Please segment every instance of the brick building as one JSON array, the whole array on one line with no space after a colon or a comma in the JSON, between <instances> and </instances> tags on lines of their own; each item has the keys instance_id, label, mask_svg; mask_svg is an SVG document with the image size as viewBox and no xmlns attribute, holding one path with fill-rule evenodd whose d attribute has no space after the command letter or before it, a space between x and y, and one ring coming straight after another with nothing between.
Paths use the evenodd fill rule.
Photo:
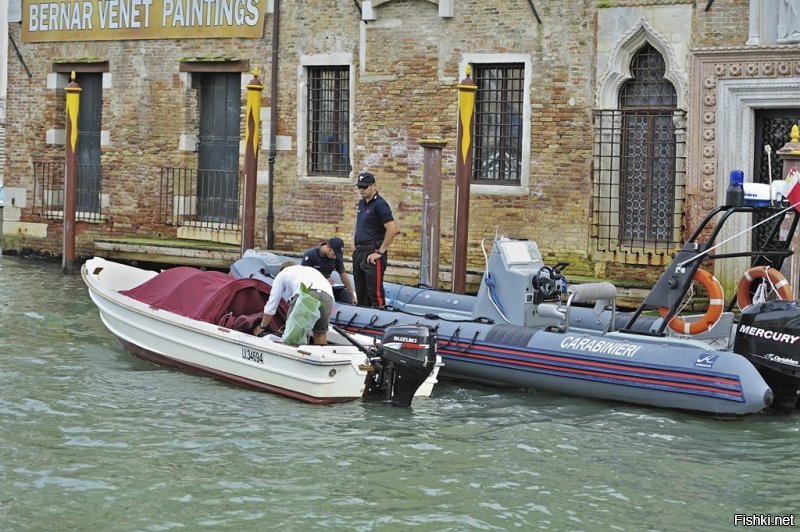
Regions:
<instances>
[{"instance_id":1,"label":"brick building","mask_svg":"<svg viewBox=\"0 0 800 532\"><path fill-rule=\"evenodd\" d=\"M21 59L8 55L5 248L60 254L62 239L60 180L63 176L65 86L73 70L82 89L79 152L78 256L93 255L97 239L112 237L188 238L236 243L240 238L240 201L246 88L256 66L263 84L255 245L265 247L270 185L273 191L274 249L300 251L334 233L350 241L358 196L352 186L359 170L375 173L380 190L392 206L402 232L392 247L392 260L419 261L422 202L423 137L440 137L448 142L443 154L441 262L451 262L456 148L457 85L470 65L477 84L468 265L482 269L481 240L499 233L536 240L548 261L569 260L569 273L644 280L656 277L696 222L723 197L730 169L743 168L748 182L780 177L780 164L769 168L762 146L781 148L800 113L800 0L625 0L576 2L563 0L319 0L111 1L102 21L98 2L30 1L9 21L9 35L19 46ZM278 47L273 50L275 11L279 13ZM92 29L85 4L97 7ZM269 169L271 143L275 151L272 185ZM271 86L274 59L278 84ZM145 6L152 22L145 28Z\"/></svg>"}]
</instances>

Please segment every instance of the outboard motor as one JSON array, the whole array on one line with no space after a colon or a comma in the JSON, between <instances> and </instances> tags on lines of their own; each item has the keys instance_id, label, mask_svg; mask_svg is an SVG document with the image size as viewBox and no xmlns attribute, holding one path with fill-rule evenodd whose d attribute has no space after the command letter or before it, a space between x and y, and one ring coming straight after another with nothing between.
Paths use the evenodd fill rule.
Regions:
<instances>
[{"instance_id":1,"label":"outboard motor","mask_svg":"<svg viewBox=\"0 0 800 532\"><path fill-rule=\"evenodd\" d=\"M410 406L414 395L418 389L430 375L436 364L436 335L434 329L426 325L404 325L389 327L385 330L377 357L371 361L376 371L367 380L368 393L382 393L384 402L399 406Z\"/></svg>"},{"instance_id":2,"label":"outboard motor","mask_svg":"<svg viewBox=\"0 0 800 532\"><path fill-rule=\"evenodd\" d=\"M800 308L797 301L779 301L749 305L743 310L735 338L734 351L744 356L756 367L776 395L772 406L781 410L793 410L797 405L800 394Z\"/></svg>"}]
</instances>

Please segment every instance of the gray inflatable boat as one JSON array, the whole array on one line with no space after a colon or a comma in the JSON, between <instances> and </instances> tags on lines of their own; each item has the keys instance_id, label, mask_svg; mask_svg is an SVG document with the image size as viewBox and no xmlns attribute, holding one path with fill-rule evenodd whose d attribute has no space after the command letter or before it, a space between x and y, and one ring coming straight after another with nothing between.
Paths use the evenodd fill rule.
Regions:
<instances>
[{"instance_id":1,"label":"gray inflatable boat","mask_svg":"<svg viewBox=\"0 0 800 532\"><path fill-rule=\"evenodd\" d=\"M793 232L797 225L796 211L743 207L721 207L709 213L635 313L616 312L616 288L611 283L592 283L565 287L561 267L546 267L535 242L496 237L487 258L483 281L477 296L453 294L427 288L385 283L389 306L381 310L337 303L330 322L349 331L380 337L387 326L422 323L437 328L438 352L444 361L440 377L500 386L522 387L565 394L728 416L756 413L770 406L778 390L778 404L785 409L794 409L800 382L788 378L800 355L792 342L800 337L800 330L794 334L794 322L800 324L800 312L795 301L774 301L750 305L742 316L745 325L734 319L733 301L725 308L715 277L699 268L701 259L725 258L708 253L723 224L733 212L751 213L759 209L780 218L774 225L779 229L787 215ZM251 249L230 268L235 277L257 277L269 283L286 257ZM767 265L776 270L788 254L791 237L776 232L753 254L754 270ZM701 316L679 316L678 310L693 281L700 282L709 290L709 312ZM753 364L759 360L781 365L768 385L765 368ZM698 237L717 216L721 216L706 243L698 243ZM780 357L770 356L779 342L793 344ZM758 317L769 315L769 327Z\"/></svg>"}]
</instances>

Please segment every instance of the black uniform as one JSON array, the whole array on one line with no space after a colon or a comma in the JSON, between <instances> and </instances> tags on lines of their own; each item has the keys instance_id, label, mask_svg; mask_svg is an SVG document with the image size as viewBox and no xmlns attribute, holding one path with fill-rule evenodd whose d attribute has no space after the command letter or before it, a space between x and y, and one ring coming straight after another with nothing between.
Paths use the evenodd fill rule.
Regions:
<instances>
[{"instance_id":1,"label":"black uniform","mask_svg":"<svg viewBox=\"0 0 800 532\"><path fill-rule=\"evenodd\" d=\"M337 254L336 258L332 259L324 255L321 251L319 246L306 250L300 264L304 266L309 266L318 270L326 279L330 279L333 271L337 271L342 279L346 275L346 271L342 257ZM344 285L339 286L333 285L335 300L343 303L352 304L352 298L350 293Z\"/></svg>"},{"instance_id":2,"label":"black uniform","mask_svg":"<svg viewBox=\"0 0 800 532\"><path fill-rule=\"evenodd\" d=\"M367 256L378 250L383 242L386 231L384 224L394 220L391 209L386 201L377 193L369 202L362 198L358 203L358 210L355 229L355 243L356 247L353 254L353 274L354 286L359 305L380 308L386 305L383 278L388 260L388 250L373 264L367 263Z\"/></svg>"}]
</instances>

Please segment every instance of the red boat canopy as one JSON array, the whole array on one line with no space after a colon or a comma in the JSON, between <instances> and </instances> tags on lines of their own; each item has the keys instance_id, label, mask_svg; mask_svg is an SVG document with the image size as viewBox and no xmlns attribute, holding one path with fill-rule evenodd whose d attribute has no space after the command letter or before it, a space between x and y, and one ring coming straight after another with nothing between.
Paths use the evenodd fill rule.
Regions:
<instances>
[{"instance_id":1,"label":"red boat canopy","mask_svg":"<svg viewBox=\"0 0 800 532\"><path fill-rule=\"evenodd\" d=\"M135 288L120 293L155 307L204 322L222 325L225 317L260 317L270 292L270 285L257 279L249 278L236 279L224 273L213 271L204 271L189 267L177 267L165 271L150 280ZM230 323L226 320L225 325L231 327Z\"/></svg>"}]
</instances>

